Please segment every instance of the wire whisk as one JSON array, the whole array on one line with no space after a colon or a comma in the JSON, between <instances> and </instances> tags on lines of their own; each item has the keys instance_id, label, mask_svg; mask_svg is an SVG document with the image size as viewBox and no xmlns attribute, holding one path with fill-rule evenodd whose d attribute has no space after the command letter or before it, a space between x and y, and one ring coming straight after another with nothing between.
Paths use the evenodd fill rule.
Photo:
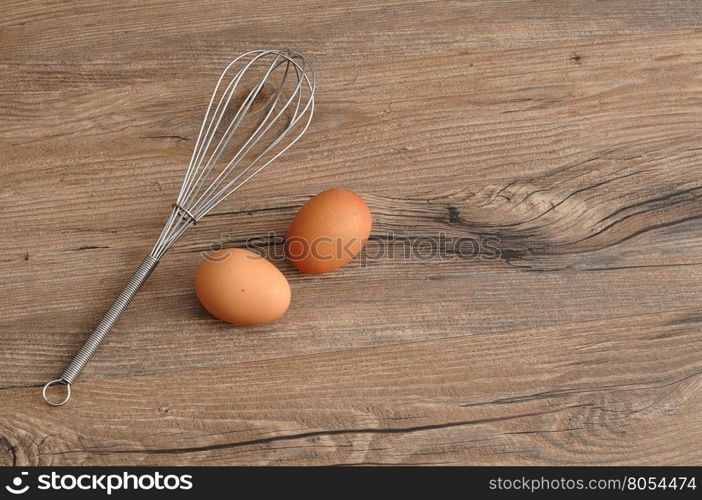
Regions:
<instances>
[{"instance_id":1,"label":"wire whisk","mask_svg":"<svg viewBox=\"0 0 702 500\"><path fill-rule=\"evenodd\" d=\"M42 394L46 402L54 406L64 405L71 397L71 387L107 334L111 330L168 249L189 229L220 203L289 149L308 129L313 115L315 84L314 71L308 60L298 52L286 50L255 50L241 55L226 66L217 82L208 106L179 192L170 214L152 250L144 259L59 379L51 380L44 386ZM48 397L47 388L57 384L66 385L65 395L62 400L54 401Z\"/></svg>"}]
</instances>

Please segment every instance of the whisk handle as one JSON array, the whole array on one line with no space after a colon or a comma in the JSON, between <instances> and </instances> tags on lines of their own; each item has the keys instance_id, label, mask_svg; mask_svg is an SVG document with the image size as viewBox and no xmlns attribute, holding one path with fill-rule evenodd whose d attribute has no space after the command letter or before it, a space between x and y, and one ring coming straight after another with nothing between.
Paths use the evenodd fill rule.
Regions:
<instances>
[{"instance_id":1,"label":"whisk handle","mask_svg":"<svg viewBox=\"0 0 702 500\"><path fill-rule=\"evenodd\" d=\"M70 396L70 387L75 381L105 337L117 322L133 298L159 262L155 257L148 255L141 263L95 328L82 347L65 370L60 379L53 380L44 386L43 395L47 403L58 406L66 403ZM58 402L52 402L47 397L46 391L50 386L59 383L67 385L67 393L66 398Z\"/></svg>"}]
</instances>

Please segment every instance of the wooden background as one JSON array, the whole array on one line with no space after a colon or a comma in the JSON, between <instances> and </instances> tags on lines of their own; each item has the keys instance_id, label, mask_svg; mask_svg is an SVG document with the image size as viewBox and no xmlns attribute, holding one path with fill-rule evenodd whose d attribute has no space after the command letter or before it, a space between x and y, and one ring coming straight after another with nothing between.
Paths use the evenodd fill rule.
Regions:
<instances>
[{"instance_id":1,"label":"wooden background","mask_svg":"<svg viewBox=\"0 0 702 500\"><path fill-rule=\"evenodd\" d=\"M696 1L393 2L153 1L118 2L60 1L4 1L0 23L0 214L0 464L702 464L702 169L702 6ZM59 375L155 239L177 193L206 101L220 69L234 56L249 49L290 46L313 60L318 74L317 113L307 136L286 156L211 215L171 250L84 373L68 406L51 409L40 400L40 385ZM400 252L321 276L302 276L288 264L277 263L291 282L294 302L282 321L259 327L232 327L207 316L193 294L192 279L202 251L227 232L235 246L246 237L284 232L297 208L310 196L331 186L354 188L366 198L374 215L373 248L403 245L403 238L447 236L498 239L501 258L485 251L474 258L403 259Z\"/></svg>"}]
</instances>

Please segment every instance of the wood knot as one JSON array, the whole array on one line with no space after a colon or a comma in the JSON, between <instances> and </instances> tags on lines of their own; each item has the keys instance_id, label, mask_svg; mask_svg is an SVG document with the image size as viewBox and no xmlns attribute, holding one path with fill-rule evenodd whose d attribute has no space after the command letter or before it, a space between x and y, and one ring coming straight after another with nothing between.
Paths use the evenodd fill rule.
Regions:
<instances>
[{"instance_id":1,"label":"wood knot","mask_svg":"<svg viewBox=\"0 0 702 500\"><path fill-rule=\"evenodd\" d=\"M460 213L459 211L456 207L450 206L447 207L449 223L459 223L460 221Z\"/></svg>"},{"instance_id":2,"label":"wood knot","mask_svg":"<svg viewBox=\"0 0 702 500\"><path fill-rule=\"evenodd\" d=\"M247 113L252 113L257 111L266 106L274 96L276 91L275 87L270 83L265 83L259 90L249 108ZM244 88L240 93L239 91L232 100L232 104L226 112L234 112L243 105L247 98L254 88L252 84L251 86Z\"/></svg>"}]
</instances>

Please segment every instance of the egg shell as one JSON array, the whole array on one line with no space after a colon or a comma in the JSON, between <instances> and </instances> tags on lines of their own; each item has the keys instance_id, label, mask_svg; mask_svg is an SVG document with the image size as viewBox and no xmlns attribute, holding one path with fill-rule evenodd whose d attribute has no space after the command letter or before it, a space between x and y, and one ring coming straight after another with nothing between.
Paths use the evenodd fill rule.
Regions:
<instances>
[{"instance_id":1,"label":"egg shell","mask_svg":"<svg viewBox=\"0 0 702 500\"><path fill-rule=\"evenodd\" d=\"M347 189L333 188L320 193L309 200L302 206L294 218L288 230L286 241L286 254L291 262L301 271L306 273L319 274L331 271L348 263L361 251L368 239L372 225L372 217L367 205L357 193Z\"/></svg>"},{"instance_id":2,"label":"egg shell","mask_svg":"<svg viewBox=\"0 0 702 500\"><path fill-rule=\"evenodd\" d=\"M286 312L291 300L291 291L287 279L273 264L255 252L242 249L224 249L209 255L200 265L195 276L195 290L198 298L205 309L214 316L224 321L240 325L251 325L267 323L276 320Z\"/></svg>"}]
</instances>

